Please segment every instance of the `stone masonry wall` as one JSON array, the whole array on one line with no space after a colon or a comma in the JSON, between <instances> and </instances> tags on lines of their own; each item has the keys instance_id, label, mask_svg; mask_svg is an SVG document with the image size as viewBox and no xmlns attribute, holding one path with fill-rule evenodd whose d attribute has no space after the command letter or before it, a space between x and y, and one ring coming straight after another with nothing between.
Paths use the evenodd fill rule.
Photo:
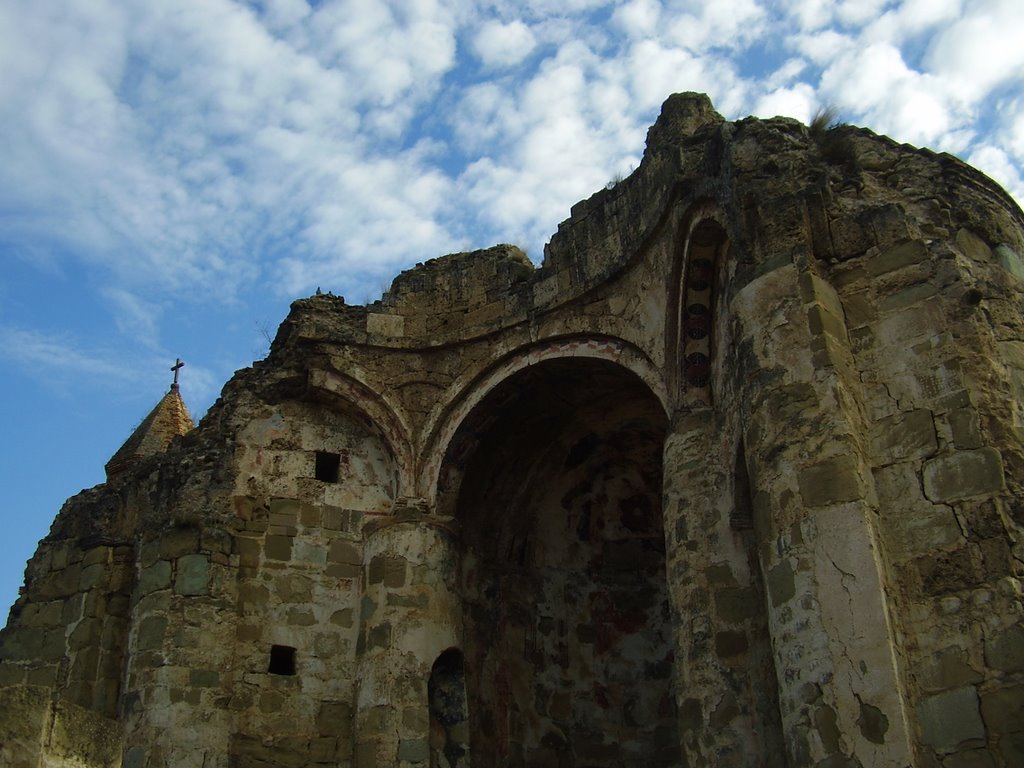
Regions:
<instances>
[{"instance_id":1,"label":"stone masonry wall","mask_svg":"<svg viewBox=\"0 0 1024 768\"><path fill-rule=\"evenodd\" d=\"M25 587L0 638L0 763L17 767L260 768L274 766L717 766L1003 768L1024 763L1024 634L1020 579L1024 564L1024 214L996 185L962 163L851 127L813 133L792 119L725 121L703 96L684 94L668 99L635 174L573 207L536 268L512 245L431 260L399 275L380 302L357 308L328 293L295 302L266 359L237 374L199 426L169 447L66 503L27 569Z\"/></svg>"}]
</instances>

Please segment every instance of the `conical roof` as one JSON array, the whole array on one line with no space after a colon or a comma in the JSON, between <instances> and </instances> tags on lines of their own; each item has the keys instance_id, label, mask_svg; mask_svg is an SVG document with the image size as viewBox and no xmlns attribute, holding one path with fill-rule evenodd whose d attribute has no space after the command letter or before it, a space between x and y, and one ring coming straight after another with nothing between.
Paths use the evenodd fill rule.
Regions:
<instances>
[{"instance_id":1,"label":"conical roof","mask_svg":"<svg viewBox=\"0 0 1024 768\"><path fill-rule=\"evenodd\" d=\"M180 395L177 383L171 385L169 391L138 426L133 433L105 465L108 480L124 472L139 461L164 451L173 438L185 434L193 428L194 424Z\"/></svg>"}]
</instances>

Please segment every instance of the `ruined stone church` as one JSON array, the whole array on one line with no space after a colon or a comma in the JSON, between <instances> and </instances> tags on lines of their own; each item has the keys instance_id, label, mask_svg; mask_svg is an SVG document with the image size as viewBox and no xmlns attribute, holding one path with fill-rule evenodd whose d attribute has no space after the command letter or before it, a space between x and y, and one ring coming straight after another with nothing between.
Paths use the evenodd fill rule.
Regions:
<instances>
[{"instance_id":1,"label":"ruined stone church","mask_svg":"<svg viewBox=\"0 0 1024 768\"><path fill-rule=\"evenodd\" d=\"M855 127L811 128L789 119L725 121L700 94L681 94L667 100L635 173L573 207L536 267L512 245L434 259L400 274L379 302L356 307L329 293L295 301L266 358L236 375L194 429L175 385L107 465L108 481L68 500L27 568L25 585L0 638L0 765L12 768L547 767L989 768L1024 765L1024 302L1024 213L1000 187L956 158L910 147Z\"/></svg>"}]
</instances>

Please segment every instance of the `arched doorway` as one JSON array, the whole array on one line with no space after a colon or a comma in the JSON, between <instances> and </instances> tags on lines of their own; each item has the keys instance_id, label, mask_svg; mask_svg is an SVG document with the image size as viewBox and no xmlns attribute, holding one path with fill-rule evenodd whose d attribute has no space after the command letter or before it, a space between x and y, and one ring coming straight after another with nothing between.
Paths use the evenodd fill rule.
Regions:
<instances>
[{"instance_id":1,"label":"arched doorway","mask_svg":"<svg viewBox=\"0 0 1024 768\"><path fill-rule=\"evenodd\" d=\"M474 765L574 766L679 765L679 744L673 693L673 638L666 578L661 504L662 454L667 421L660 402L636 375L616 364L595 358L550 359L521 370L494 388L466 418L449 447L441 473L462 529L463 552L459 587L464 605L466 684Z\"/></svg>"}]
</instances>

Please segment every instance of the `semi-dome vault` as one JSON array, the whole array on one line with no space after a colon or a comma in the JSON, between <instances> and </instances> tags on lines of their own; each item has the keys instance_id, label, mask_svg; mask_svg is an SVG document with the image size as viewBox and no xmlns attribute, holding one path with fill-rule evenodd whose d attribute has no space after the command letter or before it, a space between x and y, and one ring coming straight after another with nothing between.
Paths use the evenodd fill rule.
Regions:
<instances>
[{"instance_id":1,"label":"semi-dome vault","mask_svg":"<svg viewBox=\"0 0 1024 768\"><path fill-rule=\"evenodd\" d=\"M505 766L856 766L885 768L1024 765L1024 633L1019 576L1024 566L1024 214L997 185L961 162L847 126L819 136L791 119L725 121L702 95L681 94L666 101L635 174L573 207L536 268L513 245L438 258L400 274L380 302L355 307L328 293L295 302L266 359L235 376L197 428L114 464L106 483L68 500L26 570L26 583L0 638L0 765L24 767Z\"/></svg>"}]
</instances>

